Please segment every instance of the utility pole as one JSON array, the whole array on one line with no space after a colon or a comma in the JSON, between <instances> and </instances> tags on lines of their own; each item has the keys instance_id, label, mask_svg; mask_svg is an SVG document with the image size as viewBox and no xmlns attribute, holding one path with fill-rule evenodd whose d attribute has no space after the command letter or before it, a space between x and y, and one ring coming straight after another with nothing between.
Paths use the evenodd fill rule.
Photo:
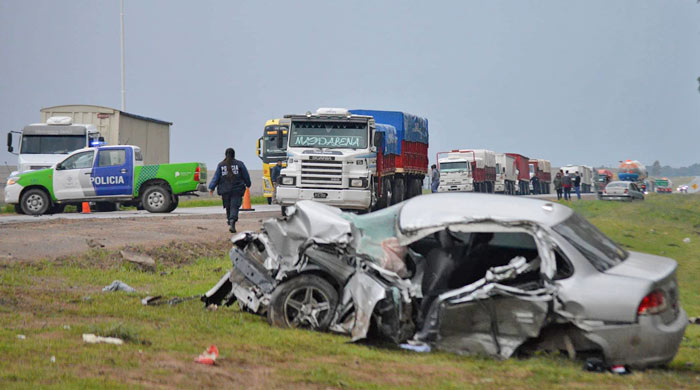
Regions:
<instances>
[{"instance_id":1,"label":"utility pole","mask_svg":"<svg viewBox=\"0 0 700 390\"><path fill-rule=\"evenodd\" d=\"M124 0L121 0L121 10L120 14L121 24L121 111L125 111L126 92L125 83L125 46L124 23Z\"/></svg>"}]
</instances>

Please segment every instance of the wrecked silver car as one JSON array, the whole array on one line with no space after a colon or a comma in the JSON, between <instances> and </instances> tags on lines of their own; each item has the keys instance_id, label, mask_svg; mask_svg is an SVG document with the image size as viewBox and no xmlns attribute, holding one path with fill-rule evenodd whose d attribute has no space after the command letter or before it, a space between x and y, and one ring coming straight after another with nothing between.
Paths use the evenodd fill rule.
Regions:
<instances>
[{"instance_id":1,"label":"wrecked silver car","mask_svg":"<svg viewBox=\"0 0 700 390\"><path fill-rule=\"evenodd\" d=\"M571 357L593 354L603 357L608 364L624 364L639 367L668 363L676 355L688 320L679 303L675 260L624 250L568 207L540 200L468 193L444 193L417 197L383 210L360 216L312 201L301 201L287 210L287 216L265 221L262 232L247 232L234 236L230 256L234 268L201 298L208 305L239 304L242 309L267 316L270 323L283 327L301 327L349 334L353 340L374 337L460 353L484 354L502 358L539 349L567 352Z\"/></svg>"}]
</instances>

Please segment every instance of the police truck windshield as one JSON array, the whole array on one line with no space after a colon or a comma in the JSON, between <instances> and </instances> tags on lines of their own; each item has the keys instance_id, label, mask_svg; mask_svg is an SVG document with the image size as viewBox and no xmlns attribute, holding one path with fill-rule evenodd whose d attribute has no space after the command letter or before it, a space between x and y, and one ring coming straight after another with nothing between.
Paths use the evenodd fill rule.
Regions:
<instances>
[{"instance_id":1,"label":"police truck windshield","mask_svg":"<svg viewBox=\"0 0 700 390\"><path fill-rule=\"evenodd\" d=\"M296 121L292 123L291 138L288 146L292 147L331 148L365 149L368 145L368 128L366 123L348 122L313 121L307 122L298 122Z\"/></svg>"},{"instance_id":2,"label":"police truck windshield","mask_svg":"<svg viewBox=\"0 0 700 390\"><path fill-rule=\"evenodd\" d=\"M85 135L23 135L22 138L20 153L23 154L67 154L76 150L86 147L86 139Z\"/></svg>"}]
</instances>

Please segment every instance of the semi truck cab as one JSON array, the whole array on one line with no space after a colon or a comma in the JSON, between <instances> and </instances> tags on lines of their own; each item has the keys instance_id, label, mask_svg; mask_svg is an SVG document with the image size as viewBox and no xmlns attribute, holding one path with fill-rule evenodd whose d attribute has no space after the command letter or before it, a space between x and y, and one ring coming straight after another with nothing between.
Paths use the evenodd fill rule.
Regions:
<instances>
[{"instance_id":1,"label":"semi truck cab","mask_svg":"<svg viewBox=\"0 0 700 390\"><path fill-rule=\"evenodd\" d=\"M313 114L284 116L291 121L287 147L287 166L281 172L276 194L276 201L283 206L290 206L300 200L312 200L346 209L369 210L377 203L374 179L377 161L377 146L375 142L375 122L372 116L354 115L345 109L321 108Z\"/></svg>"},{"instance_id":2,"label":"semi truck cab","mask_svg":"<svg viewBox=\"0 0 700 390\"><path fill-rule=\"evenodd\" d=\"M14 154L14 143L13 134L17 134L19 138L18 162L17 169L13 174L34 170L49 168L76 150L92 146L97 146L104 143L104 139L94 125L80 124L73 124L71 117L50 117L46 123L31 124L24 127L21 132L8 132L7 137L7 151Z\"/></svg>"}]
</instances>

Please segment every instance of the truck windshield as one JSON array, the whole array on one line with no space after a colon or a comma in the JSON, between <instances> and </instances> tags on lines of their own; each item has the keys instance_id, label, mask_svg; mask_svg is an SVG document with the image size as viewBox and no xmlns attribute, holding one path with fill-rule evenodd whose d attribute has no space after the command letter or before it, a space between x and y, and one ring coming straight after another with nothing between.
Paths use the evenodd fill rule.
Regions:
<instances>
[{"instance_id":1,"label":"truck windshield","mask_svg":"<svg viewBox=\"0 0 700 390\"><path fill-rule=\"evenodd\" d=\"M321 121L297 122L292 123L291 137L289 144L290 147L338 148L364 149L368 147L368 128L366 123Z\"/></svg>"},{"instance_id":2,"label":"truck windshield","mask_svg":"<svg viewBox=\"0 0 700 390\"><path fill-rule=\"evenodd\" d=\"M563 222L553 227L554 230L561 235L585 257L597 270L602 272L609 269L625 260L628 256L628 252L621 248L601 232L593 225L585 219L577 214L574 214Z\"/></svg>"},{"instance_id":3,"label":"truck windshield","mask_svg":"<svg viewBox=\"0 0 700 390\"><path fill-rule=\"evenodd\" d=\"M287 139L288 137L287 132L288 128L285 126L274 125L265 127L265 130L263 138L264 142L263 158L266 159L266 162L276 161L281 158L286 158Z\"/></svg>"},{"instance_id":4,"label":"truck windshield","mask_svg":"<svg viewBox=\"0 0 700 390\"><path fill-rule=\"evenodd\" d=\"M440 163L440 171L445 172L451 171L468 170L468 166L466 161L457 161L455 162L444 162Z\"/></svg>"},{"instance_id":5,"label":"truck windshield","mask_svg":"<svg viewBox=\"0 0 700 390\"><path fill-rule=\"evenodd\" d=\"M23 135L20 152L22 154L67 154L76 150L86 147L86 137L83 135Z\"/></svg>"}]
</instances>

